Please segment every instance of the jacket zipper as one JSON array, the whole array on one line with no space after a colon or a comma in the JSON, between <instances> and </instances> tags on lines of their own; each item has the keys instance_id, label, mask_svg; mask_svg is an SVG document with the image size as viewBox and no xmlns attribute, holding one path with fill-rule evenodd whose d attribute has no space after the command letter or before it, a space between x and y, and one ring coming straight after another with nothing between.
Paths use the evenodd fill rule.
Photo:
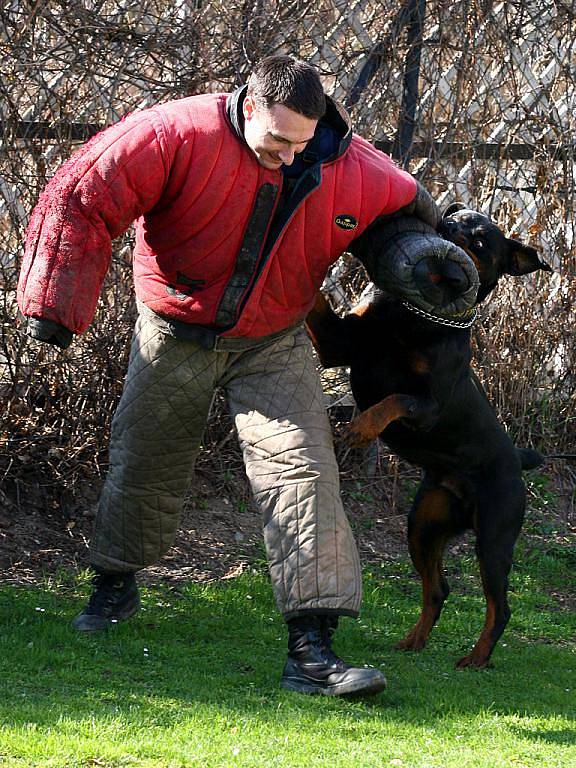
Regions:
<instances>
[{"instance_id":1,"label":"jacket zipper","mask_svg":"<svg viewBox=\"0 0 576 768\"><path fill-rule=\"evenodd\" d=\"M306 199L320 186L320 182L316 183L301 199L292 211L276 237L267 254L264 255L268 234L272 225L282 191L283 183L283 178L282 178L272 214L268 223L264 237L263 242L252 278L241 300L238 305L234 324L228 330L230 330L237 324L255 286L262 273L264 266L272 254L276 245L279 241L287 227ZM319 171L321 175L321 165Z\"/></svg>"}]
</instances>

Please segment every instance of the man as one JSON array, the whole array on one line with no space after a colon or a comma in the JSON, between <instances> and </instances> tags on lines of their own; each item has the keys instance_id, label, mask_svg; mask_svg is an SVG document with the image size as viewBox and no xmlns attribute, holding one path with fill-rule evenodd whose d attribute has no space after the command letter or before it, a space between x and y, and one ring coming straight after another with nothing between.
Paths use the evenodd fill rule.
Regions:
<instances>
[{"instance_id":1,"label":"man","mask_svg":"<svg viewBox=\"0 0 576 768\"><path fill-rule=\"evenodd\" d=\"M197 95L138 112L99 134L65 164L46 188L32 216L19 286L19 302L31 336L64 347L91 322L111 251L111 241L137 220L134 268L139 313L124 392L113 421L109 472L102 492L91 550L94 590L89 603L73 624L78 631L98 631L135 613L140 603L134 573L159 559L171 546L215 388L223 387L237 428L249 480L262 510L271 577L278 605L289 626L288 656L281 685L295 691L326 694L375 693L386 687L383 675L376 669L350 666L335 655L331 643L339 616L358 616L361 596L361 574L356 546L341 504L332 438L311 348L302 324L329 267L376 218L408 209L436 224L436 207L415 180L351 131L347 115L325 95L317 73L311 66L286 56L272 56L257 65L247 85L232 94Z\"/></svg>"}]
</instances>

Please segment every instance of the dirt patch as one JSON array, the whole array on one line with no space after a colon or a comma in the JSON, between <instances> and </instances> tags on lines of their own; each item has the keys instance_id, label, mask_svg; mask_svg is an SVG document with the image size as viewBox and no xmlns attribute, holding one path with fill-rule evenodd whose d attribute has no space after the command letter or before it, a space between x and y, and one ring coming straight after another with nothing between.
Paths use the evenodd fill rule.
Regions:
<instances>
[{"instance_id":1,"label":"dirt patch","mask_svg":"<svg viewBox=\"0 0 576 768\"><path fill-rule=\"evenodd\" d=\"M251 497L249 487L240 467L236 465L230 469L215 473L210 467L197 470L194 491L186 501L177 541L161 562L146 570L145 578L175 581L185 580L204 581L234 577L255 562L266 564L259 513ZM47 575L63 570L76 571L88 567L88 550L100 482L88 483L80 496L52 499L39 483L21 482L8 493L0 491L0 581L7 583L36 583ZM343 461L346 468L342 473L342 494L345 507L357 539L363 563L377 563L406 553L406 513L419 478L418 471L383 453L369 456L366 463ZM529 508L525 532L536 544L556 539L559 546L576 547L576 529L573 503L574 475L560 465L554 465L547 474L548 488L544 503L540 490L529 491ZM453 543L453 552L463 550L470 545L465 540Z\"/></svg>"},{"instance_id":2,"label":"dirt patch","mask_svg":"<svg viewBox=\"0 0 576 768\"><path fill-rule=\"evenodd\" d=\"M217 466L209 455L199 462L193 489L186 502L177 539L162 561L145 571L153 579L203 581L232 577L256 561L266 562L259 511L252 499L239 456L234 455L225 467ZM31 583L60 570L75 571L88 567L88 551L101 480L90 480L79 493L77 486L55 498L54 489L31 468L6 492L0 491L0 580L11 583ZM342 474L342 496L364 561L377 561L405 550L405 515L401 507L415 485L418 475L416 470L389 466L388 457L377 457L377 467L372 456L369 473L362 463Z\"/></svg>"}]
</instances>

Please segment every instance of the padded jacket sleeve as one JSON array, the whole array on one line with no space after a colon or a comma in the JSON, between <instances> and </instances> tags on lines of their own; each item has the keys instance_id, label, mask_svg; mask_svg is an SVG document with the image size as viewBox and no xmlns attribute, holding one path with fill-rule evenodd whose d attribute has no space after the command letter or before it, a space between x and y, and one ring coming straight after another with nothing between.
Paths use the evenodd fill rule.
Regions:
<instances>
[{"instance_id":1,"label":"padded jacket sleeve","mask_svg":"<svg viewBox=\"0 0 576 768\"><path fill-rule=\"evenodd\" d=\"M133 221L154 207L160 198L168 177L170 166L167 140L161 117L152 109L136 113L98 134L78 151L60 168L44 190L32 214L27 233L24 256L18 286L18 301L21 312L27 317L50 321L74 333L84 332L92 320L105 274L110 264L112 239L124 233Z\"/></svg>"}]
</instances>

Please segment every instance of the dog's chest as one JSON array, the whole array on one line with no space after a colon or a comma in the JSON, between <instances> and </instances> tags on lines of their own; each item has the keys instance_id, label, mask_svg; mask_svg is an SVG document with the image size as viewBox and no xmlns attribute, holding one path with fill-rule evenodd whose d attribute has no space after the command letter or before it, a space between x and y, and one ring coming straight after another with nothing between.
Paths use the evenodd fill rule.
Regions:
<instances>
[{"instance_id":1,"label":"dog's chest","mask_svg":"<svg viewBox=\"0 0 576 768\"><path fill-rule=\"evenodd\" d=\"M369 357L365 356L350 367L350 377L353 393L360 408L365 408L378 402L388 395L400 392L417 395L425 393L428 386L431 361L429 355L417 347L408 347L404 345L395 345L390 341L381 348L373 351Z\"/></svg>"}]
</instances>

